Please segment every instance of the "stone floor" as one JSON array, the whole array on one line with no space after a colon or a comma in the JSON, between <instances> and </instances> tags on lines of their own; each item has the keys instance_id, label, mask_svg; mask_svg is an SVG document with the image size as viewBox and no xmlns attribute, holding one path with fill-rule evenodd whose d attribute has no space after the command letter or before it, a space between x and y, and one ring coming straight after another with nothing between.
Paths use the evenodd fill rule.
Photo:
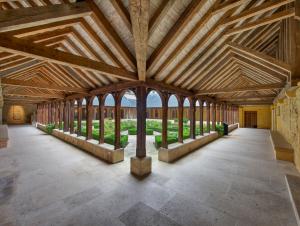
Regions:
<instances>
[{"instance_id":1,"label":"stone floor","mask_svg":"<svg viewBox=\"0 0 300 226\"><path fill-rule=\"evenodd\" d=\"M69 145L30 126L14 126L9 128L10 140L8 149L0 149L0 225L102 225L106 226L117 225L136 226L151 225L201 225L244 226L248 225L271 226L294 226L296 222L284 177L285 173L298 175L292 164L274 160L268 130L240 129L233 132L230 136L220 139L185 157L173 164L169 164L153 160L153 173L144 180L138 180L129 174L129 161L127 156L124 162L112 165L103 162Z\"/></svg>"}]
</instances>

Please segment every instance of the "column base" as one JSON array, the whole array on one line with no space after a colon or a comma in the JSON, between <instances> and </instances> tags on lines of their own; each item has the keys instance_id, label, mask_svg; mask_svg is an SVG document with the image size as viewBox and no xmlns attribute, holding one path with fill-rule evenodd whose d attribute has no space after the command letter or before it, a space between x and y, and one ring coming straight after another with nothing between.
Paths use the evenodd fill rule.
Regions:
<instances>
[{"instance_id":1,"label":"column base","mask_svg":"<svg viewBox=\"0 0 300 226\"><path fill-rule=\"evenodd\" d=\"M151 173L152 167L152 161L151 157L147 156L143 158L133 157L131 157L131 173L136 176L142 177L147 175Z\"/></svg>"}]
</instances>

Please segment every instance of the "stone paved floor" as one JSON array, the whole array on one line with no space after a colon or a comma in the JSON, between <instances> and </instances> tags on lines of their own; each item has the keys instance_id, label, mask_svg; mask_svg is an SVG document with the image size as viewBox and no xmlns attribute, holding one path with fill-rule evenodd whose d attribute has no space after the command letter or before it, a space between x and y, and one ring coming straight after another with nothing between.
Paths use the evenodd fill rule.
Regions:
<instances>
[{"instance_id":1,"label":"stone paved floor","mask_svg":"<svg viewBox=\"0 0 300 226\"><path fill-rule=\"evenodd\" d=\"M267 130L241 129L236 130L228 137L220 139L191 154L172 164L168 164L153 160L153 173L141 182L129 174L129 163L128 156L124 162L112 165L103 162L69 145L30 126L15 126L9 128L10 138L9 148L0 150L0 225L102 225L106 226L117 225L136 226L151 225L223 225L237 226L241 225L278 226L297 225L289 198L284 177L284 173L297 174L291 163L275 162Z\"/></svg>"}]
</instances>

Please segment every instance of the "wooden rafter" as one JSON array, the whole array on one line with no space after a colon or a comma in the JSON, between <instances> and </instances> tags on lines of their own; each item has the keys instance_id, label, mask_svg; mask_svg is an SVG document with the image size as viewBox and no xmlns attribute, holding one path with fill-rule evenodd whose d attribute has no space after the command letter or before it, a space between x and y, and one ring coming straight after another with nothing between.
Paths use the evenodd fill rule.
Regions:
<instances>
[{"instance_id":1,"label":"wooden rafter","mask_svg":"<svg viewBox=\"0 0 300 226\"><path fill-rule=\"evenodd\" d=\"M0 48L4 51L10 52L38 59L73 67L102 73L123 79L124 80L136 80L137 78L135 73L127 71L126 70L114 67L107 64L95 61L82 57L71 54L64 52L40 46L34 45L30 42L16 38L11 37L6 35L0 34Z\"/></svg>"}]
</instances>

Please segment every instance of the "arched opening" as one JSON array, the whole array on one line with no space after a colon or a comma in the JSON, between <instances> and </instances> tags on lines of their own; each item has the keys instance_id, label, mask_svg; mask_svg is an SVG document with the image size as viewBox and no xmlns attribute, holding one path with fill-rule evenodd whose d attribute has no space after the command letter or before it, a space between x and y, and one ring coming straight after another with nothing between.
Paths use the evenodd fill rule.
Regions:
<instances>
[{"instance_id":1,"label":"arched opening","mask_svg":"<svg viewBox=\"0 0 300 226\"><path fill-rule=\"evenodd\" d=\"M208 123L207 118L207 103L205 100L203 103L203 129L204 133L207 133L208 131L208 126L207 128Z\"/></svg>"},{"instance_id":2,"label":"arched opening","mask_svg":"<svg viewBox=\"0 0 300 226\"><path fill-rule=\"evenodd\" d=\"M81 129L81 135L85 137L86 137L86 125L87 115L87 111L86 106L87 108L87 102L86 98L83 98L82 103L82 114Z\"/></svg>"},{"instance_id":3,"label":"arched opening","mask_svg":"<svg viewBox=\"0 0 300 226\"><path fill-rule=\"evenodd\" d=\"M185 98L184 101L183 106L184 106L183 123L183 140L186 139L190 138L190 102L188 98Z\"/></svg>"},{"instance_id":4,"label":"arched opening","mask_svg":"<svg viewBox=\"0 0 300 226\"><path fill-rule=\"evenodd\" d=\"M148 93L147 98L147 109L146 130L146 143L147 151L150 155L157 154L157 150L160 146L161 148L162 140L162 134L161 136L162 130L162 100L160 95L157 91L153 90L152 90ZM154 144L155 147L153 147L153 142Z\"/></svg>"},{"instance_id":5,"label":"arched opening","mask_svg":"<svg viewBox=\"0 0 300 226\"><path fill-rule=\"evenodd\" d=\"M115 124L114 120L115 120L114 116L115 100L112 94L107 94L104 98L104 138L104 142L110 144L110 145L114 145L115 141Z\"/></svg>"},{"instance_id":6,"label":"arched opening","mask_svg":"<svg viewBox=\"0 0 300 226\"><path fill-rule=\"evenodd\" d=\"M195 122L196 120L195 127L196 125L195 131L195 135L198 136L200 135L200 102L197 100L195 104L196 109L195 116Z\"/></svg>"},{"instance_id":7,"label":"arched opening","mask_svg":"<svg viewBox=\"0 0 300 226\"><path fill-rule=\"evenodd\" d=\"M134 92L130 90L127 90L123 92L123 93L121 101L121 138L120 136L121 147L126 147L125 152L126 150L126 155L131 156L135 156L136 148L137 123L137 117L136 104L137 106L136 100L136 96Z\"/></svg>"},{"instance_id":8,"label":"arched opening","mask_svg":"<svg viewBox=\"0 0 300 226\"><path fill-rule=\"evenodd\" d=\"M177 97L175 95L171 95L169 98L168 103L168 124L167 139L167 143L170 144L178 142L178 107L179 105Z\"/></svg>"},{"instance_id":9,"label":"arched opening","mask_svg":"<svg viewBox=\"0 0 300 226\"><path fill-rule=\"evenodd\" d=\"M78 101L76 100L74 100L74 133L78 134L77 133L78 129Z\"/></svg>"}]
</instances>

